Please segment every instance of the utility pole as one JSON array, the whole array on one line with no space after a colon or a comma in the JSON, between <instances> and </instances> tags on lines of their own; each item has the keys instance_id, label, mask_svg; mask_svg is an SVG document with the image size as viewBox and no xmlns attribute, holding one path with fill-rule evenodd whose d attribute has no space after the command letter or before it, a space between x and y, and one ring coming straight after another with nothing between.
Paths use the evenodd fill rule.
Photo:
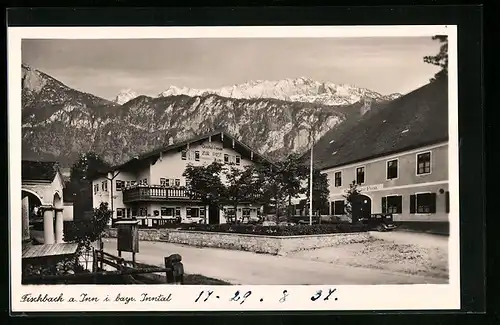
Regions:
<instances>
[{"instance_id":1,"label":"utility pole","mask_svg":"<svg viewBox=\"0 0 500 325\"><path fill-rule=\"evenodd\" d=\"M313 157L314 137L314 133L312 133L312 142L310 156L310 176L309 201L309 225L312 225L313 207L312 201L313 187Z\"/></svg>"}]
</instances>

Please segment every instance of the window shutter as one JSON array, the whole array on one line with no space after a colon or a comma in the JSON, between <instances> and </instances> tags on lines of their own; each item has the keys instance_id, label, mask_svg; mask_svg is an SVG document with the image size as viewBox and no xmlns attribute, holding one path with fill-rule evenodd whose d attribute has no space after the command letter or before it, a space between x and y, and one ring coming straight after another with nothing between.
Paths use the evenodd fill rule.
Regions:
<instances>
[{"instance_id":1,"label":"window shutter","mask_svg":"<svg viewBox=\"0 0 500 325\"><path fill-rule=\"evenodd\" d=\"M340 204L341 210L339 214L344 214L345 212L345 202L343 201L339 201L342 203Z\"/></svg>"},{"instance_id":2,"label":"window shutter","mask_svg":"<svg viewBox=\"0 0 500 325\"><path fill-rule=\"evenodd\" d=\"M450 204L449 191L446 191L445 196L446 194L445 200L446 198L445 205L446 213L449 213L450 211Z\"/></svg>"},{"instance_id":3,"label":"window shutter","mask_svg":"<svg viewBox=\"0 0 500 325\"><path fill-rule=\"evenodd\" d=\"M387 213L387 199L386 197L382 197L382 213Z\"/></svg>"},{"instance_id":4,"label":"window shutter","mask_svg":"<svg viewBox=\"0 0 500 325\"><path fill-rule=\"evenodd\" d=\"M331 203L331 215L335 215L335 205L333 201Z\"/></svg>"},{"instance_id":5,"label":"window shutter","mask_svg":"<svg viewBox=\"0 0 500 325\"><path fill-rule=\"evenodd\" d=\"M415 214L416 210L416 195L410 195L410 214Z\"/></svg>"},{"instance_id":6,"label":"window shutter","mask_svg":"<svg viewBox=\"0 0 500 325\"><path fill-rule=\"evenodd\" d=\"M430 195L431 199L430 206L430 213L436 213L436 193L431 193Z\"/></svg>"}]
</instances>

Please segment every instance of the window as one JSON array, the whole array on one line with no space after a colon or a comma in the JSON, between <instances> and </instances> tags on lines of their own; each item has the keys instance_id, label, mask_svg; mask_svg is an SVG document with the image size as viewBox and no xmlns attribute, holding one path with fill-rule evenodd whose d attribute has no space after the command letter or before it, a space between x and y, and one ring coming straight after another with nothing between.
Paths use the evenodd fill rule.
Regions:
<instances>
[{"instance_id":1,"label":"window","mask_svg":"<svg viewBox=\"0 0 500 325\"><path fill-rule=\"evenodd\" d=\"M175 179L175 186L178 187L180 186L180 179Z\"/></svg>"},{"instance_id":2,"label":"window","mask_svg":"<svg viewBox=\"0 0 500 325\"><path fill-rule=\"evenodd\" d=\"M142 186L143 185L143 181L141 180L139 180L138 183L139 186Z\"/></svg>"},{"instance_id":3,"label":"window","mask_svg":"<svg viewBox=\"0 0 500 325\"><path fill-rule=\"evenodd\" d=\"M236 155L236 165L240 165L241 159L242 158L238 155Z\"/></svg>"},{"instance_id":4,"label":"window","mask_svg":"<svg viewBox=\"0 0 500 325\"><path fill-rule=\"evenodd\" d=\"M417 156L417 175L421 175L428 174L431 172L431 155L430 151L425 153L419 154Z\"/></svg>"},{"instance_id":5,"label":"window","mask_svg":"<svg viewBox=\"0 0 500 325\"><path fill-rule=\"evenodd\" d=\"M166 179L164 178L160 178L160 185L162 186L166 186Z\"/></svg>"},{"instance_id":6,"label":"window","mask_svg":"<svg viewBox=\"0 0 500 325\"><path fill-rule=\"evenodd\" d=\"M102 191L107 191L107 181L103 181L102 184Z\"/></svg>"},{"instance_id":7,"label":"window","mask_svg":"<svg viewBox=\"0 0 500 325\"><path fill-rule=\"evenodd\" d=\"M420 194L410 195L410 213L413 214L417 213L420 214L427 214L436 212L436 193L418 193Z\"/></svg>"},{"instance_id":8,"label":"window","mask_svg":"<svg viewBox=\"0 0 500 325\"><path fill-rule=\"evenodd\" d=\"M225 164L229 163L229 155L228 154L224 154L224 163L227 163Z\"/></svg>"},{"instance_id":9,"label":"window","mask_svg":"<svg viewBox=\"0 0 500 325\"><path fill-rule=\"evenodd\" d=\"M341 187L342 185L342 179L341 172L335 172L334 177L334 181L335 187Z\"/></svg>"},{"instance_id":10,"label":"window","mask_svg":"<svg viewBox=\"0 0 500 325\"><path fill-rule=\"evenodd\" d=\"M181 154L181 156L182 160L186 160L187 158L187 151L183 150Z\"/></svg>"},{"instance_id":11,"label":"window","mask_svg":"<svg viewBox=\"0 0 500 325\"><path fill-rule=\"evenodd\" d=\"M200 159L200 152L199 151L195 151L195 161L199 161Z\"/></svg>"},{"instance_id":12,"label":"window","mask_svg":"<svg viewBox=\"0 0 500 325\"><path fill-rule=\"evenodd\" d=\"M180 212L180 207L176 207L175 210L175 215L176 217L180 217L181 213Z\"/></svg>"},{"instance_id":13,"label":"window","mask_svg":"<svg viewBox=\"0 0 500 325\"><path fill-rule=\"evenodd\" d=\"M132 181L130 181L130 186L132 186L136 185L136 181L134 180Z\"/></svg>"},{"instance_id":14,"label":"window","mask_svg":"<svg viewBox=\"0 0 500 325\"><path fill-rule=\"evenodd\" d=\"M132 210L132 216L137 216L137 208L135 207L133 208L132 208L131 212Z\"/></svg>"},{"instance_id":15,"label":"window","mask_svg":"<svg viewBox=\"0 0 500 325\"><path fill-rule=\"evenodd\" d=\"M187 218L191 218L191 208L187 207L186 210L186 216Z\"/></svg>"},{"instance_id":16,"label":"window","mask_svg":"<svg viewBox=\"0 0 500 325\"><path fill-rule=\"evenodd\" d=\"M147 208L139 208L139 212L140 216L146 216L147 214Z\"/></svg>"},{"instance_id":17,"label":"window","mask_svg":"<svg viewBox=\"0 0 500 325\"><path fill-rule=\"evenodd\" d=\"M166 207L162 207L161 210L161 215L162 217L167 216L167 209Z\"/></svg>"},{"instance_id":18,"label":"window","mask_svg":"<svg viewBox=\"0 0 500 325\"><path fill-rule=\"evenodd\" d=\"M356 182L357 184L361 184L365 183L365 168L363 167L360 167L356 168Z\"/></svg>"},{"instance_id":19,"label":"window","mask_svg":"<svg viewBox=\"0 0 500 325\"><path fill-rule=\"evenodd\" d=\"M247 220L250 216L250 209L248 208L243 208L242 213L242 218L247 218Z\"/></svg>"},{"instance_id":20,"label":"window","mask_svg":"<svg viewBox=\"0 0 500 325\"><path fill-rule=\"evenodd\" d=\"M94 194L96 194L99 190L99 184L95 184L94 187Z\"/></svg>"},{"instance_id":21,"label":"window","mask_svg":"<svg viewBox=\"0 0 500 325\"><path fill-rule=\"evenodd\" d=\"M143 185L148 185L148 181L146 177L144 180L143 178Z\"/></svg>"},{"instance_id":22,"label":"window","mask_svg":"<svg viewBox=\"0 0 500 325\"><path fill-rule=\"evenodd\" d=\"M399 160L395 159L387 162L387 179L389 180L398 178L398 161Z\"/></svg>"},{"instance_id":23,"label":"window","mask_svg":"<svg viewBox=\"0 0 500 325\"><path fill-rule=\"evenodd\" d=\"M123 216L123 212L121 208L117 208L119 209L116 209L116 213L117 217L121 217Z\"/></svg>"},{"instance_id":24,"label":"window","mask_svg":"<svg viewBox=\"0 0 500 325\"><path fill-rule=\"evenodd\" d=\"M403 213L402 212L402 196L398 195L394 195L392 196L382 197L382 213L395 214Z\"/></svg>"},{"instance_id":25,"label":"window","mask_svg":"<svg viewBox=\"0 0 500 325\"><path fill-rule=\"evenodd\" d=\"M445 212L448 213L450 212L450 202L449 191L446 191L445 194Z\"/></svg>"},{"instance_id":26,"label":"window","mask_svg":"<svg viewBox=\"0 0 500 325\"><path fill-rule=\"evenodd\" d=\"M331 202L331 205L332 215L343 215L345 212L345 205L343 200L339 200Z\"/></svg>"}]
</instances>

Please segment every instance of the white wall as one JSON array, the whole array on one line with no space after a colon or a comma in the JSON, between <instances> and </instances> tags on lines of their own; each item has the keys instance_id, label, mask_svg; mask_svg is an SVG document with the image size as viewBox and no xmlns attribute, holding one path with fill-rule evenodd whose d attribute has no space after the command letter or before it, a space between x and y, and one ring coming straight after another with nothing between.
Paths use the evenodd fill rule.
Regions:
<instances>
[{"instance_id":1,"label":"white wall","mask_svg":"<svg viewBox=\"0 0 500 325\"><path fill-rule=\"evenodd\" d=\"M64 208L63 213L63 220L66 221L73 221L73 203L72 203L66 202L68 203L64 203L63 208Z\"/></svg>"}]
</instances>

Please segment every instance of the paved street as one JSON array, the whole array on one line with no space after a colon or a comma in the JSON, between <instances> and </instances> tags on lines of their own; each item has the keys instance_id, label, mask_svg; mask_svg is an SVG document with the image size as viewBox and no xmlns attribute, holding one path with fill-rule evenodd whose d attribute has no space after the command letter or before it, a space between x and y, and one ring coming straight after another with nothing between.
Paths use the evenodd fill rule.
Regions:
<instances>
[{"instance_id":1,"label":"paved street","mask_svg":"<svg viewBox=\"0 0 500 325\"><path fill-rule=\"evenodd\" d=\"M362 285L367 284L410 284L443 283L443 279L410 275L365 268L335 265L330 263L306 260L297 258L277 256L240 251L209 248L202 248L159 242L140 241L139 252L136 256L138 262L163 266L164 257L174 253L180 254L183 258L185 272L189 274L198 274L226 281L232 284L243 284L262 285L291 284L295 285L318 284ZM116 239L106 238L104 245L106 251L116 255ZM131 253L123 253L122 256L127 259L131 259Z\"/></svg>"}]
</instances>

